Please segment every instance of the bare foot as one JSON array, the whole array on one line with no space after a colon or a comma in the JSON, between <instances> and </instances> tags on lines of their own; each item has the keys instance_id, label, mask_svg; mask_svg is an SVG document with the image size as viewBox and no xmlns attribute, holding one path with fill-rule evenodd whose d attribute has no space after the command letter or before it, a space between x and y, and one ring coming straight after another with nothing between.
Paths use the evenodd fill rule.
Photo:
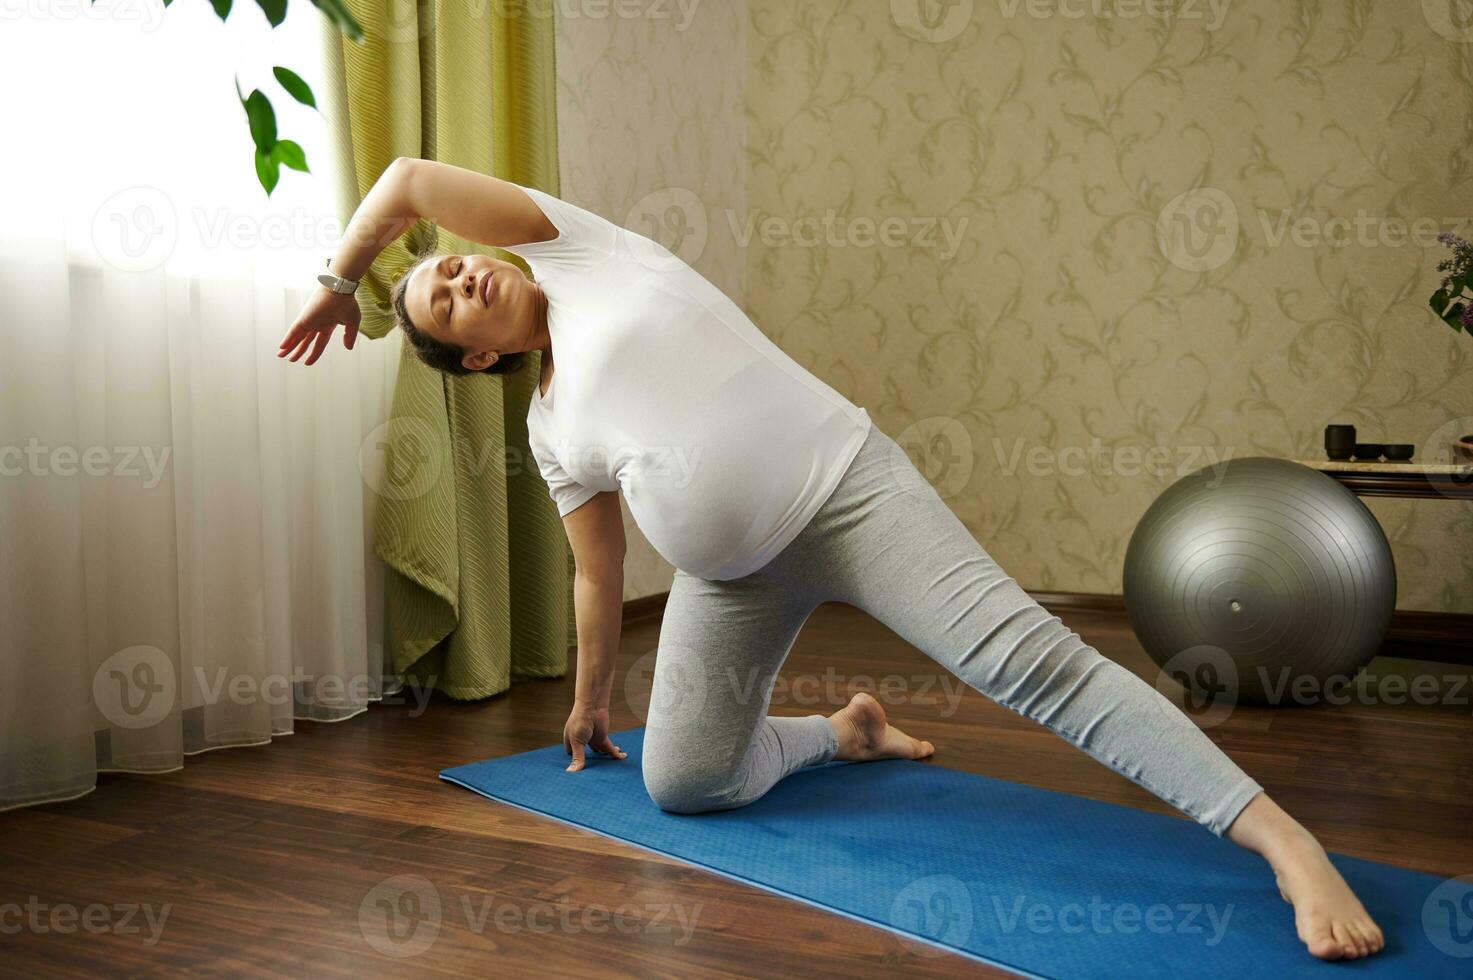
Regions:
<instances>
[{"instance_id":1,"label":"bare foot","mask_svg":"<svg viewBox=\"0 0 1473 980\"><path fill-rule=\"evenodd\" d=\"M1353 959L1370 955L1384 949L1384 936L1314 837L1306 831L1291 836L1268 858L1275 873L1281 896L1294 907L1298 935L1312 955L1323 959Z\"/></svg>"},{"instance_id":2,"label":"bare foot","mask_svg":"<svg viewBox=\"0 0 1473 980\"><path fill-rule=\"evenodd\" d=\"M883 707L868 693L862 692L854 695L849 704L828 718L835 729L839 747L835 758L844 761L869 761L885 759L918 759L930 756L934 751L934 746L929 742L916 739L889 725Z\"/></svg>"},{"instance_id":3,"label":"bare foot","mask_svg":"<svg viewBox=\"0 0 1473 980\"><path fill-rule=\"evenodd\" d=\"M1225 833L1229 840L1264 857L1273 868L1281 896L1294 907L1298 935L1312 955L1324 959L1352 959L1373 954L1384 948L1384 936L1311 833L1279 807L1266 793L1258 793L1234 820Z\"/></svg>"}]
</instances>

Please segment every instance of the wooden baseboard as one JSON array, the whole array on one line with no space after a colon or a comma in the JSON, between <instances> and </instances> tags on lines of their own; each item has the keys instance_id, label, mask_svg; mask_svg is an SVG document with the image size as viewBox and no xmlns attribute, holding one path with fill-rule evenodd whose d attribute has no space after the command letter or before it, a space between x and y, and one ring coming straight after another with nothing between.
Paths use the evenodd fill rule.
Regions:
<instances>
[{"instance_id":1,"label":"wooden baseboard","mask_svg":"<svg viewBox=\"0 0 1473 980\"><path fill-rule=\"evenodd\" d=\"M1394 615L1381 651L1381 655L1473 666L1473 615L1413 610L1397 610ZM1124 615L1125 609L1123 595L1047 592L1030 592L1034 599L1056 613L1067 611Z\"/></svg>"},{"instance_id":2,"label":"wooden baseboard","mask_svg":"<svg viewBox=\"0 0 1473 980\"><path fill-rule=\"evenodd\" d=\"M1465 614L1410 610L1397 610L1381 651L1381 655L1434 661L1473 667L1473 614ZM1125 615L1123 595L1065 592L1031 591L1030 596L1056 614L1067 612ZM661 615L669 592L628 600L623 606L623 622L627 624Z\"/></svg>"},{"instance_id":3,"label":"wooden baseboard","mask_svg":"<svg viewBox=\"0 0 1473 980\"><path fill-rule=\"evenodd\" d=\"M1107 613L1125 615L1124 595L1064 592L1030 591L1029 595L1052 611L1073 611L1091 613Z\"/></svg>"},{"instance_id":4,"label":"wooden baseboard","mask_svg":"<svg viewBox=\"0 0 1473 980\"><path fill-rule=\"evenodd\" d=\"M1383 655L1435 661L1473 667L1473 615L1424 611L1399 611L1395 614L1382 651Z\"/></svg>"},{"instance_id":5,"label":"wooden baseboard","mask_svg":"<svg viewBox=\"0 0 1473 980\"><path fill-rule=\"evenodd\" d=\"M628 600L623 603L622 622L626 626L634 622L662 615L664 610L669 591L647 596Z\"/></svg>"}]
</instances>

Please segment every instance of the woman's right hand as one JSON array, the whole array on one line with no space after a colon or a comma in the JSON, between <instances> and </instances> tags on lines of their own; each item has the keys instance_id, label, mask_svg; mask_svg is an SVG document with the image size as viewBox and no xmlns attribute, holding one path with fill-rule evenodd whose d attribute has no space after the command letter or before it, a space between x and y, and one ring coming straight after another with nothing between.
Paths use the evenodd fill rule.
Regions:
<instances>
[{"instance_id":1,"label":"woman's right hand","mask_svg":"<svg viewBox=\"0 0 1473 980\"><path fill-rule=\"evenodd\" d=\"M583 769L585 764L585 747L622 760L628 755L611 742L608 732L608 710L606 706L597 708L584 703L575 702L575 706L566 724L563 739L565 751L573 758L566 771L577 772Z\"/></svg>"},{"instance_id":2,"label":"woman's right hand","mask_svg":"<svg viewBox=\"0 0 1473 980\"><path fill-rule=\"evenodd\" d=\"M279 348L278 357L288 357L294 363L311 347L306 364L311 365L319 358L329 342L334 329L340 324L345 326L344 345L349 351L353 348L361 321L361 311L353 294L335 293L320 285L313 293L288 331Z\"/></svg>"}]
</instances>

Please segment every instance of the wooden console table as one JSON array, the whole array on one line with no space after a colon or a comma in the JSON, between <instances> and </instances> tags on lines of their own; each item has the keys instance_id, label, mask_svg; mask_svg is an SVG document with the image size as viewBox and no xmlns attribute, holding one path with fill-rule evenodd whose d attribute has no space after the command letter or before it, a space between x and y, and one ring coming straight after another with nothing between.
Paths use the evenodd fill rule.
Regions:
<instances>
[{"instance_id":1,"label":"wooden console table","mask_svg":"<svg viewBox=\"0 0 1473 980\"><path fill-rule=\"evenodd\" d=\"M1299 460L1305 466L1324 472L1359 496L1473 500L1473 464ZM1381 653L1473 666L1473 618L1465 614L1407 611L1397 611Z\"/></svg>"},{"instance_id":2,"label":"wooden console table","mask_svg":"<svg viewBox=\"0 0 1473 980\"><path fill-rule=\"evenodd\" d=\"M1397 462L1375 462L1312 460L1298 460L1304 465L1327 474L1358 495L1367 496L1473 500L1473 464Z\"/></svg>"}]
</instances>

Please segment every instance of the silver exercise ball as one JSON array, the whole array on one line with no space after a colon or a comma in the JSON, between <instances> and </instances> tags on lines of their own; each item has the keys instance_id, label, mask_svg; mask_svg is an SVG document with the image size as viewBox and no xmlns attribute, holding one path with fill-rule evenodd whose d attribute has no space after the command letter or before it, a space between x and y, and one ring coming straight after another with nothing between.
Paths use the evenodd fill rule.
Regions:
<instances>
[{"instance_id":1,"label":"silver exercise ball","mask_svg":"<svg viewBox=\"0 0 1473 980\"><path fill-rule=\"evenodd\" d=\"M1130 539L1124 565L1124 598L1131 626L1151 658L1186 688L1209 692L1226 701L1284 704L1313 703L1327 691L1342 694L1348 681L1378 652L1395 608L1396 578L1390 547L1377 520L1356 496L1329 476L1293 461L1266 457L1231 459L1199 470L1175 482L1147 510Z\"/></svg>"}]
</instances>

